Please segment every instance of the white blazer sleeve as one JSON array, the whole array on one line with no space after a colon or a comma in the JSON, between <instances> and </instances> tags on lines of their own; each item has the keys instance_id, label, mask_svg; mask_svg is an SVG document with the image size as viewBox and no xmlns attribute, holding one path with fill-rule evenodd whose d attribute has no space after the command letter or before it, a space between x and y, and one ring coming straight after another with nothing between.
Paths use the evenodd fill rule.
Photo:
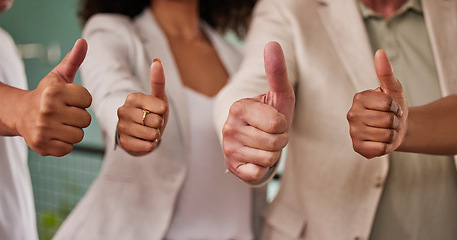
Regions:
<instances>
[{"instance_id":1,"label":"white blazer sleeve","mask_svg":"<svg viewBox=\"0 0 457 240\"><path fill-rule=\"evenodd\" d=\"M137 51L130 49L141 46L140 40L135 37L134 28L130 20L126 17L118 15L99 14L91 18L87 23L83 31L83 37L88 41L89 49L85 61L81 68L82 80L84 86L89 90L93 97L93 106L97 118L103 130L105 141L108 147L114 145L117 124L118 120L117 113L117 109L124 104L125 100L130 93L137 92L144 92L147 87L143 86L141 82L134 74L131 64L137 62L133 59L139 56L128 56Z\"/></svg>"}]
</instances>

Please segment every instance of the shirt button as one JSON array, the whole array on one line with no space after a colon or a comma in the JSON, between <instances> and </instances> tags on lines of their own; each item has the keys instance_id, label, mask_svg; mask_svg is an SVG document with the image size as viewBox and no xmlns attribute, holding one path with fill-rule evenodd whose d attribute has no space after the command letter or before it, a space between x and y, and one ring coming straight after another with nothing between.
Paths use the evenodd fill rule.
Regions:
<instances>
[{"instance_id":1,"label":"shirt button","mask_svg":"<svg viewBox=\"0 0 457 240\"><path fill-rule=\"evenodd\" d=\"M383 185L383 179L380 177L379 176L376 180L375 187L377 188L381 188Z\"/></svg>"}]
</instances>

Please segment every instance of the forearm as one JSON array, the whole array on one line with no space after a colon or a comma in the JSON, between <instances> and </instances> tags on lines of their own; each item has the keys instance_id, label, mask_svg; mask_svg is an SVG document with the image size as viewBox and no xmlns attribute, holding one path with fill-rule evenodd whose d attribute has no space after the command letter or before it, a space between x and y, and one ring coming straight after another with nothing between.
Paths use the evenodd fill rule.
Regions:
<instances>
[{"instance_id":1,"label":"forearm","mask_svg":"<svg viewBox=\"0 0 457 240\"><path fill-rule=\"evenodd\" d=\"M23 103L23 98L24 94L28 92L27 90L18 89L2 83L0 81L0 102L2 103L2 107L0 109L0 136L15 136L19 135L16 128L17 116L21 112L22 108L21 108L20 104Z\"/></svg>"},{"instance_id":2,"label":"forearm","mask_svg":"<svg viewBox=\"0 0 457 240\"><path fill-rule=\"evenodd\" d=\"M407 125L407 132L403 142L397 151L445 155L453 155L457 154L457 95L451 95L426 105L417 107L411 107L409 110L409 115Z\"/></svg>"},{"instance_id":3,"label":"forearm","mask_svg":"<svg viewBox=\"0 0 457 240\"><path fill-rule=\"evenodd\" d=\"M106 146L112 147L116 137L116 128L118 121L117 111L124 103L128 95L135 92L140 92L144 91L145 87L141 85L141 80L139 76L133 75L133 72L143 72L134 68L138 68L140 63L131 61L128 56L132 55L135 56L140 54L134 51L135 47L128 44L135 35L130 33L130 28L125 26L126 22L122 21L118 22L119 19L114 19L107 17L96 17L84 27L83 35L90 44L91 49L87 54L84 65L81 68L81 77L83 86L87 88L93 95L92 109L94 110L98 122L104 133ZM118 28L113 27L114 23L119 24Z\"/></svg>"}]
</instances>

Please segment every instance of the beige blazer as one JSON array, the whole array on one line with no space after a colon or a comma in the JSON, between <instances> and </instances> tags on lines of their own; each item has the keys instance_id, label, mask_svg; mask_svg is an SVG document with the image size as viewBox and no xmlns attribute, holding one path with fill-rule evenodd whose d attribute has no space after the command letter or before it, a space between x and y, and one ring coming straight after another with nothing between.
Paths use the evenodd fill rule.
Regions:
<instances>
[{"instance_id":1,"label":"beige blazer","mask_svg":"<svg viewBox=\"0 0 457 240\"><path fill-rule=\"evenodd\" d=\"M111 240L116 239L163 239L169 227L177 199L186 177L187 165L185 158L188 148L189 139L188 112L185 93L170 49L166 37L155 21L149 10L146 10L133 21L124 16L112 14L98 14L88 21L83 31L83 35L88 41L89 51L82 68L83 83L93 96L93 107L103 131L106 148L103 166L98 177L56 234L55 239ZM169 121L159 148L144 157L132 157L120 147L115 148L115 137L117 121L117 109L123 105L128 94L135 92L150 93L149 68L154 58L160 58L163 62L166 79L166 91L170 104ZM229 74L233 74L238 67L241 57L238 51L225 41L220 35L204 24L204 29L220 57ZM257 207L261 206L264 192L259 191L255 196L259 196L260 201Z\"/></svg>"},{"instance_id":2,"label":"beige blazer","mask_svg":"<svg viewBox=\"0 0 457 240\"><path fill-rule=\"evenodd\" d=\"M266 43L273 40L278 41L282 46L285 54L289 78L295 89L296 95L296 105L287 153L287 158L280 191L265 213L266 224L263 231L263 239L305 239L309 240L368 239L388 169L388 156L368 161L353 151L346 115L351 106L355 92L378 87L379 83L374 70L373 54L365 28L355 0L261 0L257 6L245 49L244 58L240 70L236 73L231 82L220 94L216 103L214 115L217 128L221 129L227 117L230 104L241 98L254 96L264 93L268 90L268 84L264 76L263 49ZM423 0L422 2L443 95L457 94L457 0Z\"/></svg>"}]
</instances>

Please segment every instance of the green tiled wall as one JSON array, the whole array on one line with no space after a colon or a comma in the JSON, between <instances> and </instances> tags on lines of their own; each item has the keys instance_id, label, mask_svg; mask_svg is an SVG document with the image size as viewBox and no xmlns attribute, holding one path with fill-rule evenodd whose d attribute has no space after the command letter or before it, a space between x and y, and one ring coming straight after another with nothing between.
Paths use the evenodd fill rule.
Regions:
<instances>
[{"instance_id":1,"label":"green tiled wall","mask_svg":"<svg viewBox=\"0 0 457 240\"><path fill-rule=\"evenodd\" d=\"M33 187L37 218L37 222L40 239L43 240L51 239L57 229L86 191L99 172L102 163L103 151L98 151L82 149L76 149L71 153L61 158L51 157L42 157L33 151L29 150L29 165Z\"/></svg>"}]
</instances>

